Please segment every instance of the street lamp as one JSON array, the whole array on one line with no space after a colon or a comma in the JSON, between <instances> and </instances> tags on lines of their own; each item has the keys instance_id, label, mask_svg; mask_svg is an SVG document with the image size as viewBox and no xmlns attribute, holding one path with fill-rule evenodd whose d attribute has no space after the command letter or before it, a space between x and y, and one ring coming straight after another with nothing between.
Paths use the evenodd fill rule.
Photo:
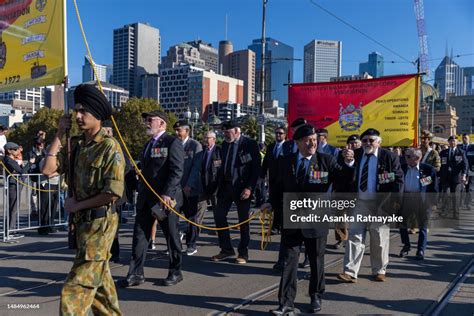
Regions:
<instances>
[{"instance_id":1,"label":"street lamp","mask_svg":"<svg viewBox=\"0 0 474 316\"><path fill-rule=\"evenodd\" d=\"M265 52L266 46L265 48L266 40L265 36L266 18L266 5L268 0L263 0L262 24L261 45L261 62L260 85L260 108L261 124L259 124L259 143L264 143L265 141L264 113L265 91Z\"/></svg>"}]
</instances>

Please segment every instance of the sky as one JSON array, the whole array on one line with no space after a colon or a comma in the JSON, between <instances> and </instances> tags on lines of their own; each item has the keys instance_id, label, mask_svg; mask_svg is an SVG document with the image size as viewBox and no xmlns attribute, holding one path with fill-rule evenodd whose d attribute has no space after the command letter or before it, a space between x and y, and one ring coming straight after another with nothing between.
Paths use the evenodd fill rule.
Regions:
<instances>
[{"instance_id":1,"label":"sky","mask_svg":"<svg viewBox=\"0 0 474 316\"><path fill-rule=\"evenodd\" d=\"M342 41L342 75L358 74L359 63L367 61L367 55L375 50L385 57L385 75L416 73L416 67L407 61L414 61L418 56L419 48L413 0L267 0L266 35L294 47L294 58L303 59L303 47L313 39L334 40ZM113 64L113 29L135 22L148 23L161 31L161 56L165 55L170 46L185 41L201 39L217 47L220 40L225 39L225 22L227 14L228 28L227 39L233 42L234 50L246 49L253 39L261 38L262 0L81 0L77 0L94 61L100 64ZM444 56L447 48L450 55L464 55L453 59L461 66L474 66L474 0L424 0L426 31L428 39L430 67L433 72ZM86 51L72 1L67 1L68 17L68 64L70 83L74 85L82 81L82 67ZM395 54L365 37L311 3L317 3L351 25L392 50ZM303 82L303 61L294 61L294 82Z\"/></svg>"}]
</instances>

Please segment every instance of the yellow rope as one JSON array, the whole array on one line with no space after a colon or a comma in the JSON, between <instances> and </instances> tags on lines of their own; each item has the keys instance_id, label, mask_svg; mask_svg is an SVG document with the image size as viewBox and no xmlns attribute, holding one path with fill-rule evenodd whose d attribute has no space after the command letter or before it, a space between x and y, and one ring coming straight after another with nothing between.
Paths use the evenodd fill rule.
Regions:
<instances>
[{"instance_id":1,"label":"yellow rope","mask_svg":"<svg viewBox=\"0 0 474 316\"><path fill-rule=\"evenodd\" d=\"M20 180L16 175L11 173L2 161L0 161L0 163L3 167L6 172L15 179L15 181L24 186L25 187L29 188L29 189L41 192L56 192L59 190L45 190L31 186L28 184Z\"/></svg>"},{"instance_id":2,"label":"yellow rope","mask_svg":"<svg viewBox=\"0 0 474 316\"><path fill-rule=\"evenodd\" d=\"M272 214L267 210L261 210L256 214L251 215L248 219L242 222L226 227L216 228L218 227L211 227L200 224L190 220L181 214L172 207L166 203L164 201L161 197L151 186L140 171L123 139L114 117L112 115L111 119L118 136L125 150L137 173L148 188L165 206L179 217L190 224L200 228L215 231L228 230L240 227L240 226L249 222L260 215L260 221L262 225L262 241L261 246L262 250L266 247L265 240L269 240L272 218ZM79 24L84 42L86 46L87 52L95 73L96 74L95 64L93 61L92 56L85 33L76 0L73 0ZM265 223L269 219L269 227L267 232L264 231ZM100 89L103 93L103 89L99 79L97 81Z\"/></svg>"}]
</instances>

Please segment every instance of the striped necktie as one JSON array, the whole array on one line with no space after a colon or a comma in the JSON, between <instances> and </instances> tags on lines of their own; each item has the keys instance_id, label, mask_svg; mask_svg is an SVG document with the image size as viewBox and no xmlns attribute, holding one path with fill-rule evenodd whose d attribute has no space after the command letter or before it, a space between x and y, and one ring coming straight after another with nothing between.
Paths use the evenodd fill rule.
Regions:
<instances>
[{"instance_id":1,"label":"striped necktie","mask_svg":"<svg viewBox=\"0 0 474 316\"><path fill-rule=\"evenodd\" d=\"M368 185L368 171L369 161L372 155L373 154L369 154L367 155L366 156L366 160L362 169L360 184L360 190L363 192L367 191Z\"/></svg>"}]
</instances>

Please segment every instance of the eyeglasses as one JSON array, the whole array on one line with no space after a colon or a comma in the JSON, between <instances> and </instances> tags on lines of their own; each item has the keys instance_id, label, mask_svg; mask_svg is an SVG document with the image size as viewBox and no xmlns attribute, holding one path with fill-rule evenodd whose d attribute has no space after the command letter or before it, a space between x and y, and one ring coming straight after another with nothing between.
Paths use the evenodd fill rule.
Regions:
<instances>
[{"instance_id":1,"label":"eyeglasses","mask_svg":"<svg viewBox=\"0 0 474 316\"><path fill-rule=\"evenodd\" d=\"M362 143L369 143L367 142L374 143L377 139L375 138L364 138L363 140L362 138Z\"/></svg>"},{"instance_id":2,"label":"eyeglasses","mask_svg":"<svg viewBox=\"0 0 474 316\"><path fill-rule=\"evenodd\" d=\"M286 133L283 132L275 132L276 135L282 135Z\"/></svg>"},{"instance_id":3,"label":"eyeglasses","mask_svg":"<svg viewBox=\"0 0 474 316\"><path fill-rule=\"evenodd\" d=\"M155 120L160 119L157 117L147 117L149 118L144 118L143 121L145 123L151 123Z\"/></svg>"}]
</instances>

